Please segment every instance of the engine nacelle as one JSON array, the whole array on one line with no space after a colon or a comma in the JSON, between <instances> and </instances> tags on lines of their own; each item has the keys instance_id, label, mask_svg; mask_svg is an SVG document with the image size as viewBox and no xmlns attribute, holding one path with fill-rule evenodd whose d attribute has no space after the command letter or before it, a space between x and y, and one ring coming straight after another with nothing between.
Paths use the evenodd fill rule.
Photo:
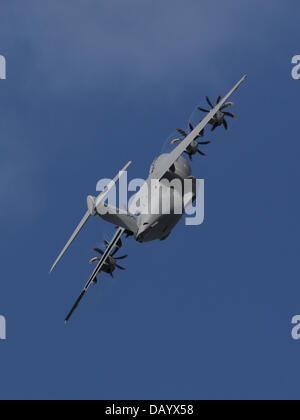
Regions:
<instances>
[{"instance_id":1,"label":"engine nacelle","mask_svg":"<svg viewBox=\"0 0 300 420\"><path fill-rule=\"evenodd\" d=\"M183 180L188 178L191 176L192 172L191 167L187 160L183 157L179 157L179 158L175 163L170 169L168 172L165 177L167 179L171 179L178 178ZM150 175L153 173L156 168L163 164L164 161L168 155L167 154L163 154L157 158L153 163L150 169Z\"/></svg>"}]
</instances>

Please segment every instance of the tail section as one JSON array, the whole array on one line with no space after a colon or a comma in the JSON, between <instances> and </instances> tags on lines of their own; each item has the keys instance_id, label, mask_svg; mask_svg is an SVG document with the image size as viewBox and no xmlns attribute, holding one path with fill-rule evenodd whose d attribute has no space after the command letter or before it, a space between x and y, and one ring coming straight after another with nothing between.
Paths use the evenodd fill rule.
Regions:
<instances>
[{"instance_id":1,"label":"tail section","mask_svg":"<svg viewBox=\"0 0 300 420\"><path fill-rule=\"evenodd\" d=\"M131 232L135 235L138 231L137 217L128 212L129 211L119 209L108 205L102 201L97 206L96 199L97 198L89 197L89 206L93 214L110 223L118 226L126 230ZM94 206L92 203L93 200Z\"/></svg>"}]
</instances>

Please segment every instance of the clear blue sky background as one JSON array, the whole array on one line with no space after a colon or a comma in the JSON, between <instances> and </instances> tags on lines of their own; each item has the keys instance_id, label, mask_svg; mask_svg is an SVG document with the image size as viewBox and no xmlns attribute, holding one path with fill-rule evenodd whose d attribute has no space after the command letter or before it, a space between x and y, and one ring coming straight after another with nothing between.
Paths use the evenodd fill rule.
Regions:
<instances>
[{"instance_id":1,"label":"clear blue sky background","mask_svg":"<svg viewBox=\"0 0 300 420\"><path fill-rule=\"evenodd\" d=\"M0 205L1 253L0 312L7 317L8 340L0 343L0 399L202 399L299 398L299 365L300 343L291 340L291 317L300 313L299 243L299 108L300 82L291 79L291 58L299 52L299 1L278 1L130 0L18 1L1 2L0 31L0 54L6 55L8 79L0 82ZM195 106L203 104L205 95L216 98L218 94L227 92L245 72L250 77L235 96L237 121L230 121L230 132L219 129L207 138L212 140L206 159L197 159L194 164L194 175L206 179L206 218L203 226L188 228L182 222L167 242L139 245L131 239L127 241L127 271L113 281L107 276L98 287L92 289L68 326L62 321L90 274L91 247L112 236L114 228L97 220L91 221L53 276L48 275L48 269L85 211L85 196L95 192L96 180L114 175L128 160L133 159L130 177L146 177L150 163L164 148L165 141L176 127L185 127ZM193 122L199 121L200 114L194 113Z\"/></svg>"}]
</instances>

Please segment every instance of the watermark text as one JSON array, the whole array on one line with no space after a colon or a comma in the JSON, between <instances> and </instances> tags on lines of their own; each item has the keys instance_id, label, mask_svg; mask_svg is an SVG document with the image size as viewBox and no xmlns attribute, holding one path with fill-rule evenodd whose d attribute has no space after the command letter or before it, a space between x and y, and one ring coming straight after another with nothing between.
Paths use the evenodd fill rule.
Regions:
<instances>
[{"instance_id":1,"label":"watermark text","mask_svg":"<svg viewBox=\"0 0 300 420\"><path fill-rule=\"evenodd\" d=\"M295 80L299 80L300 78L300 55L295 55L292 59L292 63L294 66L292 70L292 78Z\"/></svg>"},{"instance_id":2,"label":"watermark text","mask_svg":"<svg viewBox=\"0 0 300 420\"><path fill-rule=\"evenodd\" d=\"M4 56L2 55L0 55L0 78L1 80L5 80L6 78L6 60Z\"/></svg>"},{"instance_id":3,"label":"watermark text","mask_svg":"<svg viewBox=\"0 0 300 420\"><path fill-rule=\"evenodd\" d=\"M6 340L6 320L4 316L0 315L0 340Z\"/></svg>"},{"instance_id":4,"label":"watermark text","mask_svg":"<svg viewBox=\"0 0 300 420\"><path fill-rule=\"evenodd\" d=\"M292 325L294 325L294 327L292 329L292 334L291 334L293 339L297 341L298 340L300 340L300 315L295 315L292 319Z\"/></svg>"},{"instance_id":5,"label":"watermark text","mask_svg":"<svg viewBox=\"0 0 300 420\"><path fill-rule=\"evenodd\" d=\"M142 179L134 179L128 183L127 172L123 172L119 184L119 195L117 192L117 185L111 179L103 179L98 182L96 189L98 193L108 191L104 204L102 200L96 203L96 209L98 214L103 216L107 214L113 215L127 212L131 215L135 216L184 215L186 215L184 223L188 226L200 226L204 221L204 179L188 178L183 180L177 179L170 180L166 179L161 180L153 179L146 181ZM128 198L130 193L135 193L130 199Z\"/></svg>"}]
</instances>

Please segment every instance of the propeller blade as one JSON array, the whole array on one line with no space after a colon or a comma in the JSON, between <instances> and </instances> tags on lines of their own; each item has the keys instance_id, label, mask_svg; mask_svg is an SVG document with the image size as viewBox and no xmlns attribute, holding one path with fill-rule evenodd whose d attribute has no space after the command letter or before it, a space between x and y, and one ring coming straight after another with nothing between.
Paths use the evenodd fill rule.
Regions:
<instances>
[{"instance_id":1,"label":"propeller blade","mask_svg":"<svg viewBox=\"0 0 300 420\"><path fill-rule=\"evenodd\" d=\"M185 152L188 156L191 162L192 162L192 156L189 152L185 151L184 154Z\"/></svg>"},{"instance_id":2,"label":"propeller blade","mask_svg":"<svg viewBox=\"0 0 300 420\"><path fill-rule=\"evenodd\" d=\"M192 133L193 129L194 131L194 126L190 123L189 122L189 127Z\"/></svg>"},{"instance_id":3,"label":"propeller blade","mask_svg":"<svg viewBox=\"0 0 300 420\"><path fill-rule=\"evenodd\" d=\"M224 115L230 117L234 119L237 119L237 117L233 114L229 112L224 112Z\"/></svg>"},{"instance_id":4,"label":"propeller blade","mask_svg":"<svg viewBox=\"0 0 300 420\"><path fill-rule=\"evenodd\" d=\"M183 141L182 139L176 139L172 141L171 144L173 145L179 143Z\"/></svg>"},{"instance_id":5,"label":"propeller blade","mask_svg":"<svg viewBox=\"0 0 300 420\"><path fill-rule=\"evenodd\" d=\"M181 129L177 129L176 131L185 137L187 137L187 133L185 131Z\"/></svg>"},{"instance_id":6,"label":"propeller blade","mask_svg":"<svg viewBox=\"0 0 300 420\"><path fill-rule=\"evenodd\" d=\"M210 141L205 141L207 142L198 142L199 145L207 145L211 143Z\"/></svg>"},{"instance_id":7,"label":"propeller blade","mask_svg":"<svg viewBox=\"0 0 300 420\"><path fill-rule=\"evenodd\" d=\"M117 242L115 250L112 252L111 256L113 257L119 250L122 246L122 242L121 239Z\"/></svg>"},{"instance_id":8,"label":"propeller blade","mask_svg":"<svg viewBox=\"0 0 300 420\"><path fill-rule=\"evenodd\" d=\"M224 118L223 124L225 129L228 130L228 124L226 120Z\"/></svg>"},{"instance_id":9,"label":"propeller blade","mask_svg":"<svg viewBox=\"0 0 300 420\"><path fill-rule=\"evenodd\" d=\"M100 249L98 248L93 248L93 251L97 252L102 255L105 253Z\"/></svg>"},{"instance_id":10,"label":"propeller blade","mask_svg":"<svg viewBox=\"0 0 300 420\"><path fill-rule=\"evenodd\" d=\"M117 248L112 252L111 256L114 257L114 256L119 250L119 248Z\"/></svg>"},{"instance_id":11,"label":"propeller blade","mask_svg":"<svg viewBox=\"0 0 300 420\"><path fill-rule=\"evenodd\" d=\"M213 132L218 126L218 124L214 124L211 130Z\"/></svg>"},{"instance_id":12,"label":"propeller blade","mask_svg":"<svg viewBox=\"0 0 300 420\"><path fill-rule=\"evenodd\" d=\"M201 137L204 137L205 131L205 129L204 129L200 132L199 136Z\"/></svg>"},{"instance_id":13,"label":"propeller blade","mask_svg":"<svg viewBox=\"0 0 300 420\"><path fill-rule=\"evenodd\" d=\"M220 109L220 111L221 111L231 106L234 106L234 102L227 102L229 103L225 103Z\"/></svg>"},{"instance_id":14,"label":"propeller blade","mask_svg":"<svg viewBox=\"0 0 300 420\"><path fill-rule=\"evenodd\" d=\"M212 109L214 108L208 96L206 98L207 102Z\"/></svg>"},{"instance_id":15,"label":"propeller blade","mask_svg":"<svg viewBox=\"0 0 300 420\"><path fill-rule=\"evenodd\" d=\"M219 95L217 99L217 104L219 104L222 98L222 95Z\"/></svg>"},{"instance_id":16,"label":"propeller blade","mask_svg":"<svg viewBox=\"0 0 300 420\"><path fill-rule=\"evenodd\" d=\"M115 266L119 269L123 271L127 270L123 267L117 264Z\"/></svg>"},{"instance_id":17,"label":"propeller blade","mask_svg":"<svg viewBox=\"0 0 300 420\"><path fill-rule=\"evenodd\" d=\"M92 264L98 261L100 261L100 258L96 257L92 258L89 262L89 264Z\"/></svg>"},{"instance_id":18,"label":"propeller blade","mask_svg":"<svg viewBox=\"0 0 300 420\"><path fill-rule=\"evenodd\" d=\"M203 156L206 156L206 154L199 150L198 149L198 153Z\"/></svg>"},{"instance_id":19,"label":"propeller blade","mask_svg":"<svg viewBox=\"0 0 300 420\"><path fill-rule=\"evenodd\" d=\"M203 108L199 107L198 106L198 110L202 111L203 112L208 113L211 112Z\"/></svg>"},{"instance_id":20,"label":"propeller blade","mask_svg":"<svg viewBox=\"0 0 300 420\"><path fill-rule=\"evenodd\" d=\"M128 257L128 255L126 255L119 257L115 257L115 260L122 260Z\"/></svg>"}]
</instances>

